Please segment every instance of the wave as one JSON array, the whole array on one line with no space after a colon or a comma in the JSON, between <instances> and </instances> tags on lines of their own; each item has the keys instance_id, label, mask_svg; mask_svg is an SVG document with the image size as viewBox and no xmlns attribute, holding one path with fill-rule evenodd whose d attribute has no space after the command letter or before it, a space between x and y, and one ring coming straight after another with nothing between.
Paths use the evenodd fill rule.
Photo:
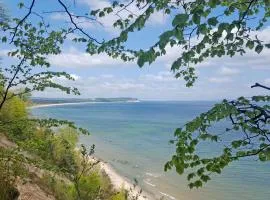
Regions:
<instances>
[{"instance_id":1,"label":"wave","mask_svg":"<svg viewBox=\"0 0 270 200\"><path fill-rule=\"evenodd\" d=\"M113 162L115 162L119 163L123 165L127 165L130 164L129 161L125 160L116 159L112 159Z\"/></svg>"},{"instance_id":2,"label":"wave","mask_svg":"<svg viewBox=\"0 0 270 200\"><path fill-rule=\"evenodd\" d=\"M173 200L177 199L176 198L170 195L159 191L161 195L162 194L164 196L165 196Z\"/></svg>"},{"instance_id":3,"label":"wave","mask_svg":"<svg viewBox=\"0 0 270 200\"><path fill-rule=\"evenodd\" d=\"M148 172L144 173L148 176L156 178L161 177L161 174L155 174Z\"/></svg>"},{"instance_id":4,"label":"wave","mask_svg":"<svg viewBox=\"0 0 270 200\"><path fill-rule=\"evenodd\" d=\"M139 100L129 100L125 101L125 102L129 103L127 102L132 103L137 103L142 101Z\"/></svg>"},{"instance_id":5,"label":"wave","mask_svg":"<svg viewBox=\"0 0 270 200\"><path fill-rule=\"evenodd\" d=\"M156 185L146 180L143 180L145 183L153 187L156 187Z\"/></svg>"},{"instance_id":6,"label":"wave","mask_svg":"<svg viewBox=\"0 0 270 200\"><path fill-rule=\"evenodd\" d=\"M139 168L139 165L135 164L137 165L131 166L134 168Z\"/></svg>"}]
</instances>

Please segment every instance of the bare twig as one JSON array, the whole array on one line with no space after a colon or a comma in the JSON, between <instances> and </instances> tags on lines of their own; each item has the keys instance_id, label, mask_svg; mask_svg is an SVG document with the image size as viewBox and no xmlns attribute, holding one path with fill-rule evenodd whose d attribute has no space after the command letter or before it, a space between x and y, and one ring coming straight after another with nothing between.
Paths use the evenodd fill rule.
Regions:
<instances>
[{"instance_id":1,"label":"bare twig","mask_svg":"<svg viewBox=\"0 0 270 200\"><path fill-rule=\"evenodd\" d=\"M102 27L103 25L103 24L95 18L84 15L77 15L70 13L71 16L77 19L82 18L84 18L88 20L93 21L101 25ZM51 11L44 11L41 13L45 14L60 13L66 13L66 11L64 10L55 10Z\"/></svg>"},{"instance_id":2,"label":"bare twig","mask_svg":"<svg viewBox=\"0 0 270 200\"><path fill-rule=\"evenodd\" d=\"M270 87L268 87L258 83L255 83L255 84L251 86L251 88L258 87L264 88L265 89L270 90Z\"/></svg>"},{"instance_id":3,"label":"bare twig","mask_svg":"<svg viewBox=\"0 0 270 200\"><path fill-rule=\"evenodd\" d=\"M102 42L100 42L96 39L92 37L81 28L77 26L77 24L74 20L72 15L69 11L66 5L60 0L58 0L58 1L62 7L63 7L65 11L68 15L72 24L74 25L75 29L76 31L76 29L78 30L87 37L91 40L96 42L98 44L102 44Z\"/></svg>"}]
</instances>

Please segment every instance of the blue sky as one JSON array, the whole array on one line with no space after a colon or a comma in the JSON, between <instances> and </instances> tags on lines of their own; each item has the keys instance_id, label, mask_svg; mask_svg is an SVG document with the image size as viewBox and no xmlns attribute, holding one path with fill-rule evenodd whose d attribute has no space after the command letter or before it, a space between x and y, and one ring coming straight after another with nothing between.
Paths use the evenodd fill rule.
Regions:
<instances>
[{"instance_id":1,"label":"blue sky","mask_svg":"<svg viewBox=\"0 0 270 200\"><path fill-rule=\"evenodd\" d=\"M215 100L225 98L234 98L240 96L250 96L256 94L260 94L265 91L258 89L250 89L251 85L256 82L270 85L270 50L265 50L259 55L253 52L249 52L244 56L236 56L233 58L218 58L210 59L196 66L197 72L199 78L196 82L194 87L186 89L184 81L175 79L173 75L170 71L170 64L180 55L181 49L167 47L167 55L160 58L150 66L140 68L134 63L125 63L120 60L115 60L104 54L91 56L85 53L85 47L71 42L71 38L65 42L60 55L48 57L54 70L62 71L66 71L72 74L76 80L72 83L62 79L56 80L67 85L73 84L80 90L83 98L90 97L136 97L140 99L163 100ZM160 33L171 26L170 17L166 16L162 13L155 13L143 31L132 33L127 45L132 48L146 48L156 41ZM100 40L104 39L109 39L117 35L119 31L112 27L112 23L117 17L113 15L100 20L103 26L96 23L81 23L81 26L89 33ZM110 5L109 0L77 0L75 9L72 1L66 1L76 13L84 13L90 10ZM43 1L39 0L34 10L37 11L59 10L60 8L55 0L51 0ZM55 27L60 27L66 24L67 16L57 13L47 14L46 19L52 23ZM11 1L5 0L3 2L6 6L11 16L22 16L26 11L18 11L17 5L19 1L15 0ZM57 97L68 97L60 92L52 90L48 90L42 93L34 93L34 96ZM0 54L3 58L2 64L7 65L13 61L5 57L7 50L12 47L7 46L1 46ZM270 40L270 27L265 27L264 30L252 34L258 34L262 40ZM30 1L24 1L25 5L29 5ZM32 20L37 20L34 15Z\"/></svg>"}]
</instances>

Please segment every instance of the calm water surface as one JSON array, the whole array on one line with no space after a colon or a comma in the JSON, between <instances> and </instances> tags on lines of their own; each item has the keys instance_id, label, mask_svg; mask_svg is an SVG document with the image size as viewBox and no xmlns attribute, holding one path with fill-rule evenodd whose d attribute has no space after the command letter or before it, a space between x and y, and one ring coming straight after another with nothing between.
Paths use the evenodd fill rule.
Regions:
<instances>
[{"instance_id":1,"label":"calm water surface","mask_svg":"<svg viewBox=\"0 0 270 200\"><path fill-rule=\"evenodd\" d=\"M66 105L51 107L45 107L32 109L32 115L42 117L51 117L59 119L65 119L73 121L80 126L89 129L91 136L80 136L80 142L87 145L96 144L96 155L108 162L115 168L118 173L130 179L136 178L144 189L158 197L165 196L165 199L190 200L270 200L270 163L262 163L256 160L245 160L233 163L223 171L221 175L216 176L202 189L189 190L187 186L186 176L179 176L173 170L165 173L163 170L164 165L170 158L174 151L174 146L167 142L173 138L174 129L181 126L186 122L200 113L208 110L214 104L211 102L138 102L134 103L96 103L77 105ZM217 151L222 144L216 145L208 145L201 145L201 153L208 154L214 154L213 150ZM221 132L225 130L226 124L225 122L216 126L214 131Z\"/></svg>"}]
</instances>

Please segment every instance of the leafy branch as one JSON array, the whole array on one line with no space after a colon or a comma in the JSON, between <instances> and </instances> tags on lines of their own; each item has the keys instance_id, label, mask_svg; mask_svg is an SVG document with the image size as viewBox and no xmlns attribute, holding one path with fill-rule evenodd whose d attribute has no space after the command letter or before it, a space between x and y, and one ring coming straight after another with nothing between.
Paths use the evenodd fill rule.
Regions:
<instances>
[{"instance_id":1,"label":"leafy branch","mask_svg":"<svg viewBox=\"0 0 270 200\"><path fill-rule=\"evenodd\" d=\"M38 123L40 127L52 128L53 127L60 127L67 126L74 129L74 130L78 130L79 132L83 134L88 135L90 134L88 130L80 127L77 127L74 122L73 122L66 120L61 120L50 118L46 119L28 119L31 121Z\"/></svg>"},{"instance_id":2,"label":"leafy branch","mask_svg":"<svg viewBox=\"0 0 270 200\"><path fill-rule=\"evenodd\" d=\"M175 134L176 139L171 141L176 145L176 152L170 161L166 163L165 170L169 170L174 166L179 174L183 174L185 170L190 169L193 171L187 175L190 188L196 187L200 187L211 179L210 176L214 173L220 174L222 170L232 162L241 158L250 157L258 157L260 161L265 161L270 160L270 133L269 129L270 119L270 109L269 104L270 100L270 96L254 96L250 98L241 97L236 100L229 101L225 100L221 103L217 104L211 109L186 124L181 128L176 129ZM217 155L211 158L202 154L197 152L197 145L203 142L218 142L224 145L220 155ZM231 132L238 137L227 143L224 139L222 134L213 133L213 125L221 121L230 121L233 127L225 129L226 137L232 137ZM255 84L264 88L269 88L260 84Z\"/></svg>"},{"instance_id":3,"label":"leafy branch","mask_svg":"<svg viewBox=\"0 0 270 200\"><path fill-rule=\"evenodd\" d=\"M42 22L37 28L30 23L29 23L16 19L14 21L19 23L15 38L12 31L8 23L3 23L1 27L6 33L1 38L3 43L7 42L8 35L11 34L14 46L14 48L7 55L18 61L18 64L4 67L1 70L1 88L0 110L6 101L16 96L37 91L43 91L48 88L54 88L65 92L68 94L72 93L78 96L79 92L77 88L65 86L57 82L57 78L62 77L68 80L74 80L72 76L65 72L53 72L46 69L51 65L47 60L47 55L52 54L59 54L61 51L60 46L63 42L63 36L66 32L62 31L58 32L52 31L48 33L44 24ZM22 92L21 90L17 91L19 87L25 87ZM40 71L35 70L38 66Z\"/></svg>"}]
</instances>

